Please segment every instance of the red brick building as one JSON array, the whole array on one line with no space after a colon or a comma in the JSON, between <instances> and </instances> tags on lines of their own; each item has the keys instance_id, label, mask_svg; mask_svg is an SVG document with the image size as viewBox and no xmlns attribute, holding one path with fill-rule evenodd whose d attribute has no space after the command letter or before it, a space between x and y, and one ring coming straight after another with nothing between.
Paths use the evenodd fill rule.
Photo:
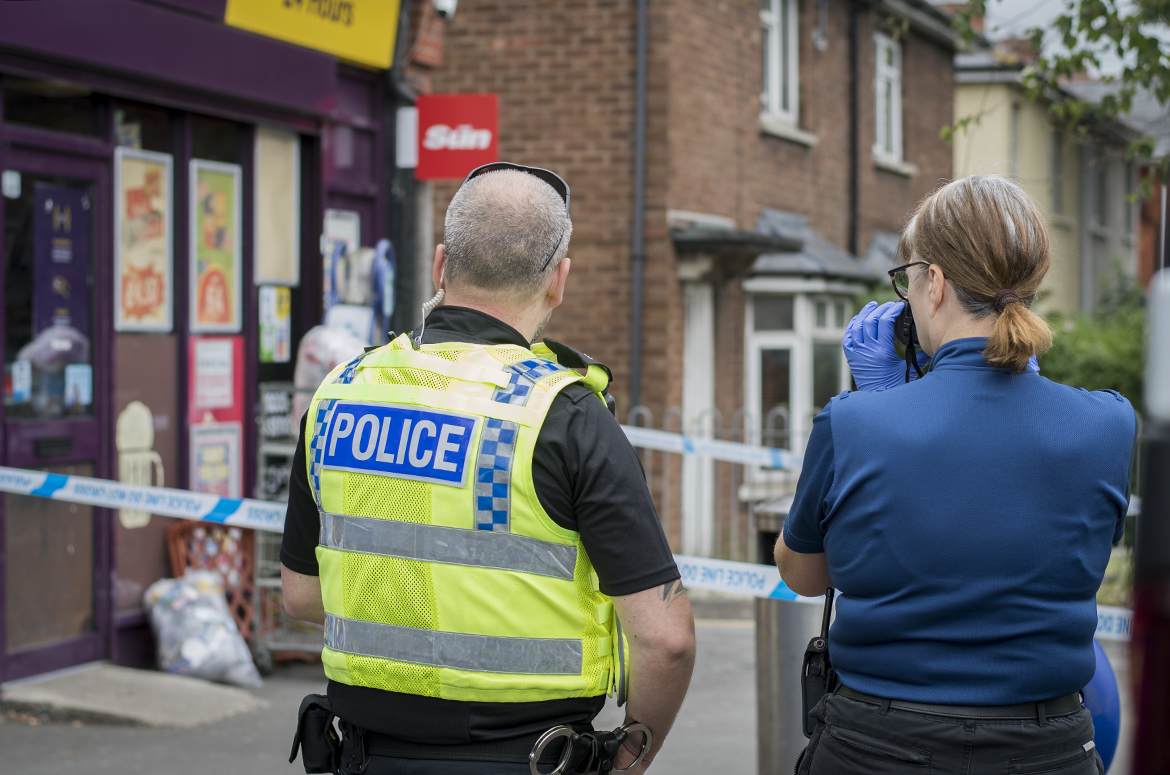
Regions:
<instances>
[{"instance_id":1,"label":"red brick building","mask_svg":"<svg viewBox=\"0 0 1170 775\"><path fill-rule=\"evenodd\" d=\"M953 112L953 37L947 16L922 0L867 2L812 0L649 0L642 364L639 390L630 385L636 87L636 0L464 0L445 24L442 57L415 68L411 81L436 92L496 92L500 102L500 158L556 170L572 185L573 265L567 297L546 333L584 349L613 367L620 416L624 422L635 394L660 428L668 419L677 430L679 406L687 426L720 424L728 437L746 424L757 440L773 408L769 442L801 447L814 409L849 383L840 348L840 333L852 313L852 295L877 280L872 266L853 257L886 252L914 204L951 175L951 149L938 135ZM431 232L441 242L444 212L457 183L434 184ZM434 249L420 237L417 256L427 263ZM690 545L709 546L708 536Z\"/></svg>"}]
</instances>

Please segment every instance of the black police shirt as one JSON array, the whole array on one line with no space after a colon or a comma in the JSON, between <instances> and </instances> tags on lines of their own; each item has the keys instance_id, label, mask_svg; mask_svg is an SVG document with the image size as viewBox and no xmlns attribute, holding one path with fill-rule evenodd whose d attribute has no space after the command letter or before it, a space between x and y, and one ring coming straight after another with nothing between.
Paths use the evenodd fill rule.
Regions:
<instances>
[{"instance_id":1,"label":"black police shirt","mask_svg":"<svg viewBox=\"0 0 1170 775\"><path fill-rule=\"evenodd\" d=\"M678 580L679 574L655 510L638 456L607 407L580 383L573 383L556 395L534 447L532 472L536 493L545 512L561 527L578 532L599 578L601 591L612 596L628 595ZM421 758L487 758L503 761L525 761L530 738L556 725L589 723L604 705L604 696L521 703L462 702L353 686L330 681L328 692L334 713L358 727L392 738L393 753ZM281 560L290 570L307 575L319 575L316 553L321 519L307 478L304 449L305 423L304 417L293 462ZM474 309L445 306L434 310L426 321L423 343L464 342L471 344L529 346L522 335L506 323Z\"/></svg>"}]
</instances>

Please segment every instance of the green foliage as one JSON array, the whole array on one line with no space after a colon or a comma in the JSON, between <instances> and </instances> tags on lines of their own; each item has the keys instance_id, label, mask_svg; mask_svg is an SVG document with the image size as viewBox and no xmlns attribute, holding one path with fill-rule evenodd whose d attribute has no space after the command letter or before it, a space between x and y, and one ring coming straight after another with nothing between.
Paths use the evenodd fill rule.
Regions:
<instances>
[{"instance_id":1,"label":"green foliage","mask_svg":"<svg viewBox=\"0 0 1170 775\"><path fill-rule=\"evenodd\" d=\"M1105 287L1095 312L1092 316L1078 315L1070 318L1054 315L1048 320L1056 332L1052 349L1040 359L1041 373L1051 380L1090 390L1113 389L1126 396L1139 412L1142 406L1143 361L1146 335L1146 317L1143 292L1135 283L1119 273L1118 278Z\"/></svg>"},{"instance_id":2,"label":"green foliage","mask_svg":"<svg viewBox=\"0 0 1170 775\"><path fill-rule=\"evenodd\" d=\"M1028 30L1033 50L1044 53L1022 73L1022 84L1029 98L1049 100L1054 121L1082 134L1090 121L1113 118L1129 112L1137 88L1147 90L1163 105L1170 103L1170 47L1163 42L1170 31L1170 0L1068 0L1064 10L1049 26ZM1074 98L1060 89L1062 83L1084 73L1100 73L1102 60L1107 55L1115 55L1122 63L1120 73L1101 75L1102 81L1119 84L1118 92L1104 96L1098 104ZM956 15L951 24L970 46L978 36L971 24L973 18L984 16L988 0L968 0L967 6ZM1142 138L1130 144L1127 155L1148 159L1154 146L1151 138ZM1167 180L1170 162L1169 158L1162 160L1162 179ZM957 125L948 133L953 136Z\"/></svg>"}]
</instances>

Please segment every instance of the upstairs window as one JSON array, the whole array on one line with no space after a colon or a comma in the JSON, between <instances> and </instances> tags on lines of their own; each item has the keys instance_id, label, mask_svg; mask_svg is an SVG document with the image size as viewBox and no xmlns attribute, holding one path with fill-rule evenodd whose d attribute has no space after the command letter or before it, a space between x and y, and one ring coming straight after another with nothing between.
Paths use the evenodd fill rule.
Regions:
<instances>
[{"instance_id":1,"label":"upstairs window","mask_svg":"<svg viewBox=\"0 0 1170 775\"><path fill-rule=\"evenodd\" d=\"M899 162L903 160L902 118L902 66L900 45L888 36L877 32L874 36L876 57L875 78L875 136L874 155L884 161Z\"/></svg>"},{"instance_id":2,"label":"upstairs window","mask_svg":"<svg viewBox=\"0 0 1170 775\"><path fill-rule=\"evenodd\" d=\"M798 99L799 95L797 29L797 0L763 0L760 15L762 30L763 82L761 104L763 113L795 125L798 119Z\"/></svg>"}]
</instances>

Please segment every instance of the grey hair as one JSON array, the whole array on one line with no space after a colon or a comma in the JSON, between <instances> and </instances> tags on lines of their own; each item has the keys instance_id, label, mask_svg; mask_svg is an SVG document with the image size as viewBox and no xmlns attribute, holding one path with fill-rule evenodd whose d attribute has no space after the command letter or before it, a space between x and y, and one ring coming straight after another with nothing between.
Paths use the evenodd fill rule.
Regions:
<instances>
[{"instance_id":1,"label":"grey hair","mask_svg":"<svg viewBox=\"0 0 1170 775\"><path fill-rule=\"evenodd\" d=\"M474 178L459 189L448 207L445 220L445 273L448 284L472 286L494 296L515 300L527 300L540 292L550 275L567 254L572 228L563 199L549 184L533 175L517 170L506 169L491 172ZM560 244L548 266L542 272L541 267L559 238Z\"/></svg>"}]
</instances>

